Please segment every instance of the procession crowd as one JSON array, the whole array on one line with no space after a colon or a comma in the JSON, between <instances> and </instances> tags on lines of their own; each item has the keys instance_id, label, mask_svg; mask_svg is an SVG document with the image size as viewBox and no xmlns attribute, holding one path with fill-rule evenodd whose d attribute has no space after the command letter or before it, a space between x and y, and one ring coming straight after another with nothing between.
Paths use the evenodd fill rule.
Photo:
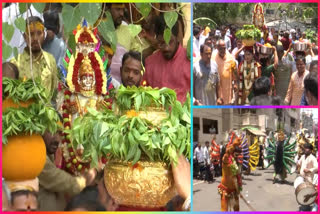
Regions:
<instances>
[{"instance_id":1,"label":"procession crowd","mask_svg":"<svg viewBox=\"0 0 320 214\"><path fill-rule=\"evenodd\" d=\"M172 28L170 41L166 43L163 36L166 26L162 11L177 10L173 4L159 4L159 9L155 7L143 23L139 24L143 30L135 37L131 36L128 26L130 22L130 14L126 4L116 3L105 3L103 7L102 18L107 11L111 14L113 21L117 38L116 50L112 49L112 45L97 32L96 36L104 53L103 59L108 61L105 71L108 82L108 91L112 87L116 90L122 85L126 87L138 86L165 87L174 89L180 102L184 102L188 93L190 93L190 61L187 55L187 50L183 46L183 41L185 30L184 21L180 14L178 20ZM128 208L121 208L108 193L104 183L103 172L92 168L84 174L75 176L59 168L57 159L62 157L56 155L62 140L59 133L53 134L47 132L42 136L46 146L47 158L44 168L39 176L32 181L24 182L10 182L3 179L2 186L2 209L17 211L98 211L127 210ZM18 57L13 57L2 64L2 76L13 79L41 79L41 83L48 91L51 101L57 112L59 111L59 91L66 86L59 77L62 73L66 54L70 50L63 35L64 27L61 17L62 3L47 3L43 13L40 13L31 6L25 13L19 15L19 8L18 3L8 3L2 10L3 22L13 23L18 16L22 15L26 21L26 32L22 33L16 28L10 45L19 49ZM190 194L190 180L187 179L190 172L190 165L182 156L177 167L173 167L173 173L179 195L170 202L163 210L179 210ZM90 65L80 66L80 78L78 83L83 91L95 89L95 83L92 78L92 70L86 70ZM74 8L78 4L69 4ZM186 209L190 209L190 200ZM32 63L32 71L29 67ZM179 186L183 189L181 193Z\"/></svg>"},{"instance_id":2,"label":"procession crowd","mask_svg":"<svg viewBox=\"0 0 320 214\"><path fill-rule=\"evenodd\" d=\"M241 39L236 37L236 32L240 29L234 25L223 25L212 29L194 24L193 31L193 71L194 105L292 105L296 106L301 105L305 106L308 105L315 106L318 102L318 81L318 48L317 43L312 43L306 36L306 32L301 32L300 29L293 29L284 31L280 31L273 27L269 28L265 26L261 29L262 35L255 44L248 45ZM299 48L299 46L304 46L304 48ZM315 40L318 36L314 35Z\"/></svg>"}]
</instances>

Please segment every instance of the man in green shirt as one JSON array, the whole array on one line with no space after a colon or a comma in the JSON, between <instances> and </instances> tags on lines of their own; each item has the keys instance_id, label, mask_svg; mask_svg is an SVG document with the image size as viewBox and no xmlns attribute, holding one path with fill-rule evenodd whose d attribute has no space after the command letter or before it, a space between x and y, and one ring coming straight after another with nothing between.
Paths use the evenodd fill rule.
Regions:
<instances>
[{"instance_id":1,"label":"man in green shirt","mask_svg":"<svg viewBox=\"0 0 320 214\"><path fill-rule=\"evenodd\" d=\"M43 86L47 89L47 93L51 98L57 87L58 83L58 79L56 63L55 58L51 54L47 52L42 50L42 46L45 38L44 31L44 25L41 19L35 16L30 16L26 21L27 25L26 27L26 31L24 34L24 38L27 46L23 52L19 54L17 58L14 58L10 61L17 66L19 71L19 78L26 79L35 79L40 78Z\"/></svg>"}]
</instances>

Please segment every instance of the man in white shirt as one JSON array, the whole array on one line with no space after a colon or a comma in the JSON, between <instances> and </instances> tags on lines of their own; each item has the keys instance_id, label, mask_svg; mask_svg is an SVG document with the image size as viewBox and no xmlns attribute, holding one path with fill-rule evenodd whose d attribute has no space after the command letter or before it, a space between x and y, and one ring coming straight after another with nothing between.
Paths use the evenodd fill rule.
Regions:
<instances>
[{"instance_id":1,"label":"man in white shirt","mask_svg":"<svg viewBox=\"0 0 320 214\"><path fill-rule=\"evenodd\" d=\"M194 161L195 171L197 171L196 175L198 175L199 174L198 171L200 171L200 178L201 178L202 180L205 167L206 160L205 159L204 152L204 148L200 146L202 145L199 142L195 150L194 151Z\"/></svg>"},{"instance_id":2,"label":"man in white shirt","mask_svg":"<svg viewBox=\"0 0 320 214\"><path fill-rule=\"evenodd\" d=\"M314 176L315 172L316 174L318 170L318 163L316 157L312 154L313 146L309 143L305 143L304 146L304 155L302 155L298 162L297 167L297 169L300 169L298 173L302 176L308 181L312 183Z\"/></svg>"},{"instance_id":3,"label":"man in white shirt","mask_svg":"<svg viewBox=\"0 0 320 214\"><path fill-rule=\"evenodd\" d=\"M193 41L193 50L194 56L195 58L200 57L200 40L201 28L198 26L194 26L193 31L193 36L194 34Z\"/></svg>"},{"instance_id":4,"label":"man in white shirt","mask_svg":"<svg viewBox=\"0 0 320 214\"><path fill-rule=\"evenodd\" d=\"M226 51L227 49L230 54L232 50L231 51L231 47L232 49L230 37L226 34L227 30L227 27L223 26L221 28L221 36L224 41L225 41L226 49Z\"/></svg>"}]
</instances>

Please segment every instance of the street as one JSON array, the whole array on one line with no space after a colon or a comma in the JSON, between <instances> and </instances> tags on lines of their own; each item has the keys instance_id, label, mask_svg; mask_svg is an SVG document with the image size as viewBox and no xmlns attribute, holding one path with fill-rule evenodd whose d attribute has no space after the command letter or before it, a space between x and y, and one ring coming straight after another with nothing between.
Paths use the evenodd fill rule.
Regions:
<instances>
[{"instance_id":1,"label":"street","mask_svg":"<svg viewBox=\"0 0 320 214\"><path fill-rule=\"evenodd\" d=\"M243 189L241 193L248 203L257 211L298 211L299 207L298 203L296 202L295 191L293 184L297 174L288 175L285 183L281 184L279 179L274 185L272 181L273 172L274 172L272 167L262 170L259 167L249 175L244 175L243 180ZM193 211L220 211L220 196L218 193L217 187L221 180L221 177L216 177L213 183L209 184L206 182L199 180L193 180ZM240 197L240 211L253 211L246 204Z\"/></svg>"}]
</instances>

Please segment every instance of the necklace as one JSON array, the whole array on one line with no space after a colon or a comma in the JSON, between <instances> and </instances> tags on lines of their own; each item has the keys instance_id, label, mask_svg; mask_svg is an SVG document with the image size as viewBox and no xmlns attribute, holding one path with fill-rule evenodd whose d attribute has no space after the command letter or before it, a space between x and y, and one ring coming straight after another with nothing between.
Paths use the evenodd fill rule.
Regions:
<instances>
[{"instance_id":1,"label":"necklace","mask_svg":"<svg viewBox=\"0 0 320 214\"><path fill-rule=\"evenodd\" d=\"M246 62L245 60L242 66L241 65L240 73L239 98L238 104L240 105L242 104L242 100L243 92L245 92L246 97L245 104L249 104L248 96L249 94L255 79L258 77L258 68L253 60L248 66L247 60Z\"/></svg>"}]
</instances>

